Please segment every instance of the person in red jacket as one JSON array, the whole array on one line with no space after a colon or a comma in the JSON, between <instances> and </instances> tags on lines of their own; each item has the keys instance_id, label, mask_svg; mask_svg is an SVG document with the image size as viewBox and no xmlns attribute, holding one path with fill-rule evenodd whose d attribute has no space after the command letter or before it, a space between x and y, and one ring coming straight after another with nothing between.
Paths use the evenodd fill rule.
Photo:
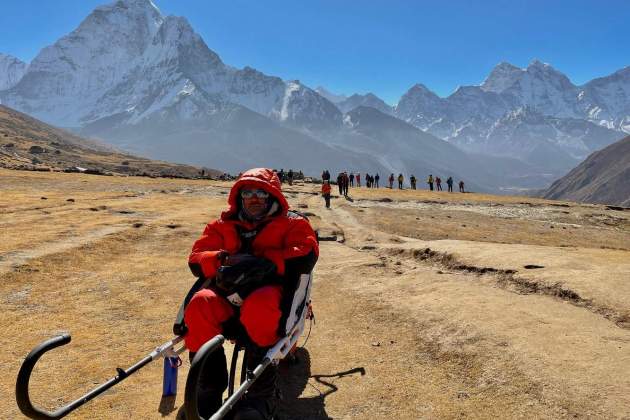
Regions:
<instances>
[{"instance_id":1,"label":"person in red jacket","mask_svg":"<svg viewBox=\"0 0 630 420\"><path fill-rule=\"evenodd\" d=\"M203 344L218 334L231 338L243 333L257 351L250 351L247 362L249 368L254 368L262 359L266 352L285 333L280 330L285 323L299 276L312 270L319 254L316 236L307 219L289 210L288 202L282 193L280 180L271 169L256 168L243 173L232 187L228 199L229 209L221 214L220 219L208 223L201 237L194 243L188 264L195 276L213 279L209 288L200 290L192 297L184 313L184 320L188 331L185 337L185 345L191 353L191 359ZM217 286L217 273L232 260L243 254L249 254L271 262L276 266L268 283L252 291L239 302L228 300ZM275 365L270 365L248 391L247 395L235 408L234 420L272 418L278 404L277 373ZM199 413L206 419L220 407L223 393L227 386L227 366L224 350L220 349L209 356L199 382Z\"/></svg>"}]
</instances>

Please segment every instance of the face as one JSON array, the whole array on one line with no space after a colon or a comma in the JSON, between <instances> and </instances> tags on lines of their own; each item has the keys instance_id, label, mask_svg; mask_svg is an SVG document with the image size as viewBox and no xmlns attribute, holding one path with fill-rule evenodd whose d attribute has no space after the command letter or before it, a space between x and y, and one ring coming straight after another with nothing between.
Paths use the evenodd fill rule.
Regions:
<instances>
[{"instance_id":1,"label":"face","mask_svg":"<svg viewBox=\"0 0 630 420\"><path fill-rule=\"evenodd\" d=\"M258 189L245 189L241 191L241 196L243 204L244 209L252 216L257 217L261 216L267 209L267 202L269 195L266 191Z\"/></svg>"}]
</instances>

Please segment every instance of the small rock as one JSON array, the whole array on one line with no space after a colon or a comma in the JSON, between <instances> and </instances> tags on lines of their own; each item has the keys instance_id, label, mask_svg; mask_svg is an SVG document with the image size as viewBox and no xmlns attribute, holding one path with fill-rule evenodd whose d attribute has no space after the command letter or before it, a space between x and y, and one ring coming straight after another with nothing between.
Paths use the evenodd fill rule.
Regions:
<instances>
[{"instance_id":1,"label":"small rock","mask_svg":"<svg viewBox=\"0 0 630 420\"><path fill-rule=\"evenodd\" d=\"M43 196L39 198L42 200L47 200L48 198Z\"/></svg>"},{"instance_id":2,"label":"small rock","mask_svg":"<svg viewBox=\"0 0 630 420\"><path fill-rule=\"evenodd\" d=\"M377 342L372 342L371 345L375 347L380 347L380 342L376 341Z\"/></svg>"},{"instance_id":3,"label":"small rock","mask_svg":"<svg viewBox=\"0 0 630 420\"><path fill-rule=\"evenodd\" d=\"M33 154L37 154L46 153L46 149L40 146L31 146L29 149L29 153Z\"/></svg>"},{"instance_id":4,"label":"small rock","mask_svg":"<svg viewBox=\"0 0 630 420\"><path fill-rule=\"evenodd\" d=\"M143 223L142 223L136 222L138 223L134 223L133 226L135 228L139 228L143 226Z\"/></svg>"},{"instance_id":5,"label":"small rock","mask_svg":"<svg viewBox=\"0 0 630 420\"><path fill-rule=\"evenodd\" d=\"M457 394L457 398L464 399L465 399L469 398L469 394L467 392L463 391L458 391Z\"/></svg>"},{"instance_id":6,"label":"small rock","mask_svg":"<svg viewBox=\"0 0 630 420\"><path fill-rule=\"evenodd\" d=\"M75 199L71 198L70 198L65 201L69 202L75 202Z\"/></svg>"},{"instance_id":7,"label":"small rock","mask_svg":"<svg viewBox=\"0 0 630 420\"><path fill-rule=\"evenodd\" d=\"M165 226L168 228L173 229L175 229L181 227L181 225L177 224L169 224Z\"/></svg>"}]
</instances>

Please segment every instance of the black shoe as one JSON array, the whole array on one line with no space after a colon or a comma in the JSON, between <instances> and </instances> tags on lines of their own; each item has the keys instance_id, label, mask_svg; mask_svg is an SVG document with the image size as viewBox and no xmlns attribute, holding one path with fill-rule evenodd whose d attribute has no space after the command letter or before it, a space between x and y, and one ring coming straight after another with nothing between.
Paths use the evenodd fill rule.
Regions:
<instances>
[{"instance_id":1,"label":"black shoe","mask_svg":"<svg viewBox=\"0 0 630 420\"><path fill-rule=\"evenodd\" d=\"M234 415L233 420L269 420L273 419L276 413L281 399L280 390L278 384L278 367L274 364L269 364L248 390L245 396L238 402L233 411ZM247 368L253 370L262 360L268 349L264 348L255 348L248 351L247 362Z\"/></svg>"},{"instance_id":2,"label":"black shoe","mask_svg":"<svg viewBox=\"0 0 630 420\"><path fill-rule=\"evenodd\" d=\"M223 393L227 387L228 381L227 365L224 348L220 347L208 356L202 372L200 374L198 386L198 409L199 413L202 418L209 418L221 407L222 401ZM196 353L190 351L189 356L191 363Z\"/></svg>"}]
</instances>

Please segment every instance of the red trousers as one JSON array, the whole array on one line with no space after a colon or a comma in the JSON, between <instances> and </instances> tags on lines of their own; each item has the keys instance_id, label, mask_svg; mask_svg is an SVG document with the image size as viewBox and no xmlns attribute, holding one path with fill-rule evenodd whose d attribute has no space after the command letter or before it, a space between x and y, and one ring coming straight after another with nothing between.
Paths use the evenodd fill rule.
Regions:
<instances>
[{"instance_id":1,"label":"red trousers","mask_svg":"<svg viewBox=\"0 0 630 420\"><path fill-rule=\"evenodd\" d=\"M222 333L222 323L234 315L233 306L224 298L209 289L203 289L195 294L186 308L184 315L184 320L189 332L185 335L185 344L189 351L197 352L201 346L215 336ZM259 346L266 347L275 344L279 338L277 334L278 325L281 315L280 303L282 294L282 287L277 285L263 287L252 292L244 301L240 309L240 321L252 341Z\"/></svg>"}]
</instances>

